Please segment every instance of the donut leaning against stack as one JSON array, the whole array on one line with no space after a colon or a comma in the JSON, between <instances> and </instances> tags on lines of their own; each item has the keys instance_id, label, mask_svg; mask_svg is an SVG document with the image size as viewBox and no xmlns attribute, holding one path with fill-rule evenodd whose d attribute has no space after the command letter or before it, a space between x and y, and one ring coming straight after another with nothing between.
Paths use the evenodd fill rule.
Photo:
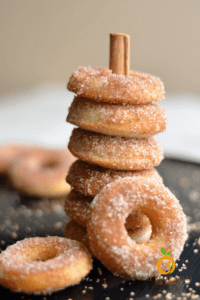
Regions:
<instances>
[{"instance_id":1,"label":"donut leaning against stack","mask_svg":"<svg viewBox=\"0 0 200 300\"><path fill-rule=\"evenodd\" d=\"M102 257L103 249L100 250L94 246L94 242L97 222L93 222L98 215L94 215L96 199L106 185L116 181L120 182L129 177L134 181L154 182L158 185L158 189L163 186L161 177L154 168L163 160L163 152L159 143L154 140L154 135L165 130L167 121L166 114L162 107L153 102L164 99L164 86L160 79L154 76L139 72L129 71L128 55L116 55L116 44L123 46L117 48L118 53L124 47L126 51L129 40L129 36L121 34L111 34L110 70L106 68L81 67L71 75L67 88L77 94L72 103L67 117L67 121L79 127L73 130L68 147L72 154L79 158L71 167L67 177L67 181L73 189L66 199L65 211L73 220L66 224L65 236L70 238L74 237L89 246L93 255L100 259L107 268L119 275L130 277L138 277L139 271L135 271L129 274L119 269L110 267ZM128 235L134 243L141 244L148 243L156 230L152 227L150 214L144 214L145 210L134 211L122 221ZM156 272L150 273L146 272L144 276L155 276ZM118 62L119 57L124 58L122 62ZM182 241L185 241L184 228ZM88 227L88 232L82 227ZM109 219L113 212L109 212ZM140 235L138 240L138 230ZM180 255L180 250L176 257ZM118 227L117 223L113 225Z\"/></svg>"}]
</instances>

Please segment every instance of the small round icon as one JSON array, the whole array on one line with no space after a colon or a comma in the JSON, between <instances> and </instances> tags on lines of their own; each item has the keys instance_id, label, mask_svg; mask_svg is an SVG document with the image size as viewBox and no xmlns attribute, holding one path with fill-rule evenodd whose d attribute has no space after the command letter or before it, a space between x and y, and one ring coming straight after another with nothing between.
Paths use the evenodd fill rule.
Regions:
<instances>
[{"instance_id":1,"label":"small round icon","mask_svg":"<svg viewBox=\"0 0 200 300\"><path fill-rule=\"evenodd\" d=\"M165 275L167 274L171 274L175 269L175 263L174 259L169 256L171 253L172 252L168 252L163 248L161 248L161 252L164 256L160 258L157 262L157 268L160 273ZM161 262L162 262L164 263L163 264L167 265L168 269L169 270L165 272L161 267ZM162 261L166 261L164 262Z\"/></svg>"}]
</instances>

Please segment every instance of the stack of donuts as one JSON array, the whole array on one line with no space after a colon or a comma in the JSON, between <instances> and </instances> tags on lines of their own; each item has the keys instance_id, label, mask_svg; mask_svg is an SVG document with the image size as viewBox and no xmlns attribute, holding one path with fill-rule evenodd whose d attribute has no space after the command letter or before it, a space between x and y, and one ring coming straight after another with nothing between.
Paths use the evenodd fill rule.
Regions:
<instances>
[{"instance_id":1,"label":"stack of donuts","mask_svg":"<svg viewBox=\"0 0 200 300\"><path fill-rule=\"evenodd\" d=\"M163 158L163 152L160 144L154 140L153 136L165 130L167 120L165 111L156 101L164 99L164 86L160 79L148 74L132 71L127 75L114 74L111 70L106 68L80 67L70 78L67 88L76 94L69 110L67 121L79 127L73 130L68 147L72 154L78 158L71 166L66 181L71 185L72 189L65 201L65 211L71 219L66 225L64 232L65 237L75 239L87 245L94 256L100 260L109 270L118 275L130 278L145 278L159 275L156 265L156 261L160 256L160 247L167 248L173 253L175 260L180 256L186 237L186 221L182 209L177 200L162 183L162 179L154 167L159 165ZM170 213L178 221L168 226ZM173 241L169 239L173 231ZM151 251L147 248L151 246Z\"/></svg>"},{"instance_id":2,"label":"stack of donuts","mask_svg":"<svg viewBox=\"0 0 200 300\"><path fill-rule=\"evenodd\" d=\"M150 103L164 98L164 90L163 83L157 78L143 73L135 72L131 72L131 76L127 77L114 74L109 69L103 68L80 67L78 71L74 72L69 81L68 85L68 89L77 93L70 107L67 121L80 127L73 130L68 147L72 154L80 158L71 165L67 178L67 181L73 189L66 199L65 206L66 213L70 216L73 221L67 224L66 232L71 232L71 236L77 235L79 231L81 232L85 229L77 225L85 227L90 216L90 205L93 199L101 190L107 184L118 179L126 177L134 177L156 178L158 182L163 180L154 167L158 165L163 159L163 152L159 143L154 140L153 135L165 130L167 118L164 109L158 104ZM134 237L134 227L136 231L135 236L137 242L142 242L148 238L151 233L151 226L147 219L144 215L142 223L140 219L134 224L128 219L126 224ZM142 228L146 234L140 235ZM146 227L143 226L147 223Z\"/></svg>"}]
</instances>

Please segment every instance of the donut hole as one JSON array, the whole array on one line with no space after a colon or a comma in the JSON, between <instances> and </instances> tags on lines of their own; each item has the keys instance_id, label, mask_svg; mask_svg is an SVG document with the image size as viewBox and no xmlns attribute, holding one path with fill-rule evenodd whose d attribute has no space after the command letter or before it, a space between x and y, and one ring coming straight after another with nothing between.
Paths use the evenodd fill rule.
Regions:
<instances>
[{"instance_id":1,"label":"donut hole","mask_svg":"<svg viewBox=\"0 0 200 300\"><path fill-rule=\"evenodd\" d=\"M150 238L152 233L152 226L150 221L148 217L144 214L140 212L136 212L129 214L128 217L127 217L124 225L130 238L134 240L135 242L139 244L147 242Z\"/></svg>"},{"instance_id":2,"label":"donut hole","mask_svg":"<svg viewBox=\"0 0 200 300\"><path fill-rule=\"evenodd\" d=\"M54 258L58 255L58 250L51 247L51 249L31 249L31 250L27 258L27 261L31 261L40 262L38 261L44 262Z\"/></svg>"},{"instance_id":3,"label":"donut hole","mask_svg":"<svg viewBox=\"0 0 200 300\"><path fill-rule=\"evenodd\" d=\"M58 166L58 162L54 160L46 162L42 165L42 168L47 169L53 169L57 167Z\"/></svg>"},{"instance_id":4,"label":"donut hole","mask_svg":"<svg viewBox=\"0 0 200 300\"><path fill-rule=\"evenodd\" d=\"M36 261L42 261L44 262L51 259L55 258L57 253L52 252L54 253L47 253L49 252L45 253L47 252L41 252L43 253L39 253L35 260Z\"/></svg>"}]
</instances>

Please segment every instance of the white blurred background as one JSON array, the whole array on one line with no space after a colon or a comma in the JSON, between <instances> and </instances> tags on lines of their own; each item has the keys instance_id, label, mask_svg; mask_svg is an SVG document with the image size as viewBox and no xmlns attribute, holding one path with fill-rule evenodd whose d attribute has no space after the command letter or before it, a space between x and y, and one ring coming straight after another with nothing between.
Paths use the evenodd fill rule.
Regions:
<instances>
[{"instance_id":1,"label":"white blurred background","mask_svg":"<svg viewBox=\"0 0 200 300\"><path fill-rule=\"evenodd\" d=\"M166 109L168 116L168 127L166 132L161 134L155 138L161 142L166 155L196 160L200 160L200 123L199 119L200 105L200 81L199 77L200 65L200 41L199 37L200 19L200 1L196 0L133 0L129 1L113 0L103 0L99 1L89 0L33 0L0 0L0 58L1 62L0 73L0 142L9 141L31 141L53 146L66 145L71 132L72 126L66 123L67 110L74 96L66 90L66 84L72 72L80 66L103 66L108 67L109 55L109 32L123 32L131 35L131 68L158 76L164 81L166 92L166 99L160 103Z\"/></svg>"}]
</instances>

